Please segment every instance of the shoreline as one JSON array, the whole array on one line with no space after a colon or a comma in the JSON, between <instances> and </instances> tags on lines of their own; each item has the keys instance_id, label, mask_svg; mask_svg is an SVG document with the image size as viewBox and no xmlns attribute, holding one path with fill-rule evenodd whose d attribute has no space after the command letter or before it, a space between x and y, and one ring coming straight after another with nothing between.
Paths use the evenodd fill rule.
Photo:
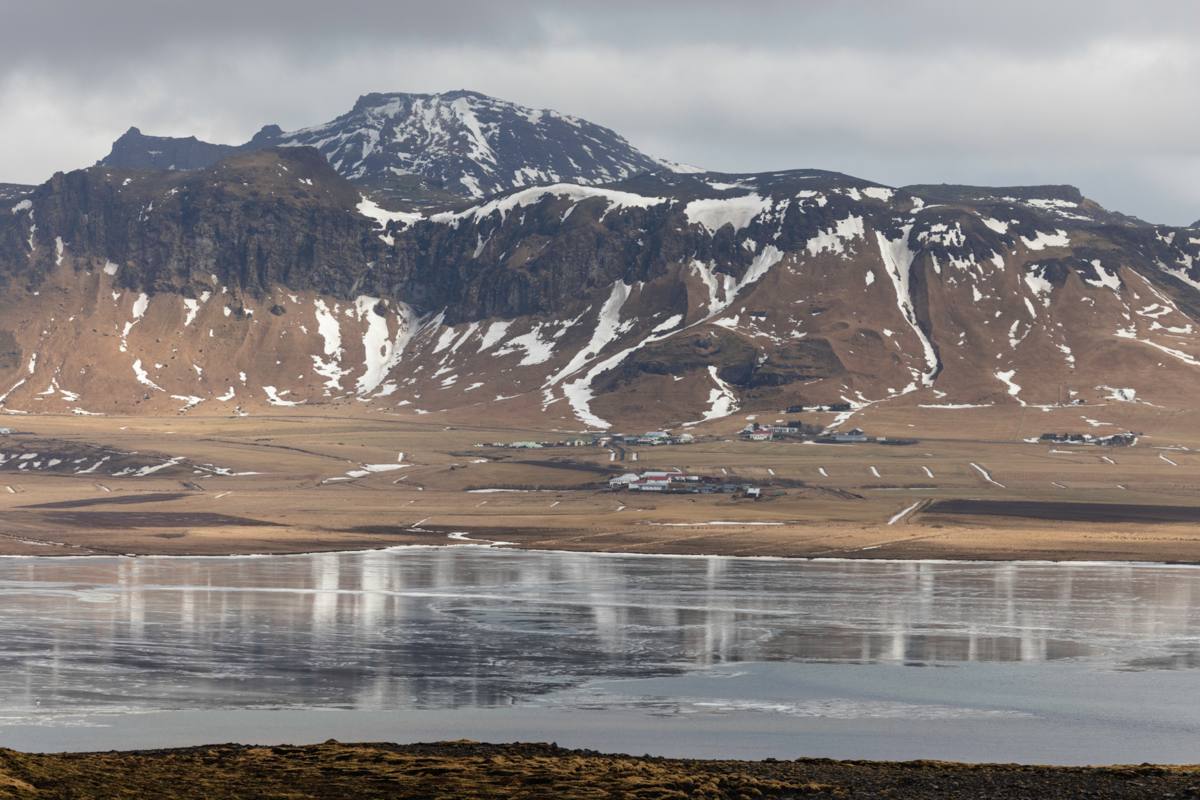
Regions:
<instances>
[{"instance_id":1,"label":"shoreline","mask_svg":"<svg viewBox=\"0 0 1200 800\"><path fill-rule=\"evenodd\" d=\"M744 555L713 553L687 553L570 549L527 547L512 543L481 543L453 540L443 544L406 544L340 549L241 553L150 553L0 554L0 562L6 559L98 560L111 559L171 560L176 559L229 560L275 558L297 558L326 555L349 555L417 550L450 550L461 549L623 558L714 559L753 561L819 563L844 563L867 562L891 564L930 564L963 565L1014 564L1037 566L1121 567L1200 569L1200 561L1166 561L1158 559L1116 559L1072 558L1052 559L1015 556L1009 557L963 557L951 558L917 557L909 558L864 556Z\"/></svg>"},{"instance_id":2,"label":"shoreline","mask_svg":"<svg viewBox=\"0 0 1200 800\"><path fill-rule=\"evenodd\" d=\"M154 796L172 798L239 798L250 781L263 796L337 797L372 796L447 798L470 796L505 798L553 796L568 800L606 796L658 798L735 798L755 796L830 798L892 796L911 798L1016 798L1088 795L1095 798L1193 796L1200 767L1188 765L1112 765L1080 767L933 761L929 760L896 762L815 758L745 760L688 759L610 754L539 743L486 744L467 740L418 744L365 743L349 744L329 740L321 744L300 746L258 746L225 744L169 749L48 754L0 750L0 799L17 800L70 796Z\"/></svg>"}]
</instances>

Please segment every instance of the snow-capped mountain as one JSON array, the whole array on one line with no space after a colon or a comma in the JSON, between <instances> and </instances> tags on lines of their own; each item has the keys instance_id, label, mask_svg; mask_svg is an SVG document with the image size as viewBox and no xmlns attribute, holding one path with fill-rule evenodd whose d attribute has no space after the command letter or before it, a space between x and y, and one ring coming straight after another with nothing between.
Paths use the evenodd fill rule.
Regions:
<instances>
[{"instance_id":1,"label":"snow-capped mountain","mask_svg":"<svg viewBox=\"0 0 1200 800\"><path fill-rule=\"evenodd\" d=\"M481 197L522 187L563 181L590 185L614 182L649 170L683 168L645 155L614 131L579 118L549 110L537 110L467 90L434 94L387 93L362 95L350 111L325 124L290 132L271 126L264 127L251 141L239 146L209 144L195 139L145 136L134 127L119 139L99 165L125 169L200 169L234 154L275 146L312 146L321 152L340 175L389 199L429 203Z\"/></svg>"},{"instance_id":2,"label":"snow-capped mountain","mask_svg":"<svg viewBox=\"0 0 1200 800\"><path fill-rule=\"evenodd\" d=\"M416 175L449 192L477 198L520 187L565 181L586 184L610 183L662 166L636 149L614 131L579 118L547 110L535 110L467 90L439 94L371 94L361 97L350 112L324 125L280 135L277 144L315 146L344 178L378 185L395 175Z\"/></svg>"},{"instance_id":3,"label":"snow-capped mountain","mask_svg":"<svg viewBox=\"0 0 1200 800\"><path fill-rule=\"evenodd\" d=\"M57 176L0 213L0 406L9 411L166 412L348 402L424 411L478 407L492 413L594 427L679 423L809 404L1032 407L1076 400L1187 407L1200 390L1200 237L1192 230L1151 225L1103 209L1069 187L888 187L837 173L801 170L754 175L652 173L604 186L564 183L520 189L447 211L389 212L365 197L310 147L282 147L237 155L199 172L130 172L102 167Z\"/></svg>"}]
</instances>

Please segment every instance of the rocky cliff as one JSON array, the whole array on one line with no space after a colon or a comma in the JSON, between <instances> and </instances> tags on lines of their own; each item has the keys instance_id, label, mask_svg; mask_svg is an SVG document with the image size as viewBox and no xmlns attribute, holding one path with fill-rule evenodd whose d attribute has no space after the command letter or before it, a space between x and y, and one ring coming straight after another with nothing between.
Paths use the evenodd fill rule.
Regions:
<instances>
[{"instance_id":1,"label":"rocky cliff","mask_svg":"<svg viewBox=\"0 0 1200 800\"><path fill-rule=\"evenodd\" d=\"M335 171L315 148L287 147L241 153L200 171L128 171L102 167L56 176L0 214L0 402L9 410L186 412L349 401L421 411L481 405L494 412L587 425L680 423L806 403L954 405L1059 403L1077 400L1185 404L1195 395L1200 355L1195 319L1200 312L1200 236L1110 213L1068 187L886 187L836 173L805 170L752 175L649 173L603 186L562 183L516 190L474 204L412 212L386 211Z\"/></svg>"}]
</instances>

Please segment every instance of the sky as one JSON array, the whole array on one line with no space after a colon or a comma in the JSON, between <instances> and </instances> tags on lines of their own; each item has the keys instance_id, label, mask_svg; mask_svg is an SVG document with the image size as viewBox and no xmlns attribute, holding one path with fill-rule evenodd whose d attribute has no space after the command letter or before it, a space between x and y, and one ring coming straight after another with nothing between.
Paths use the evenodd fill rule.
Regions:
<instances>
[{"instance_id":1,"label":"sky","mask_svg":"<svg viewBox=\"0 0 1200 800\"><path fill-rule=\"evenodd\" d=\"M1105 206L1155 222L1184 225L1200 217L1200 4L1188 0L1054 0L981 3L961 0L790 0L544 2L533 0L337 0L104 0L0 0L0 182L40 183L54 172L87 166L106 154L113 140L133 124L149 135L195 135L210 142L241 143L267 122L291 130L334 119L367 92L472 89L537 108L551 108L611 127L648 153L721 171L746 172L808 167L841 171L889 185L945 182L996 185L1071 183Z\"/></svg>"}]
</instances>

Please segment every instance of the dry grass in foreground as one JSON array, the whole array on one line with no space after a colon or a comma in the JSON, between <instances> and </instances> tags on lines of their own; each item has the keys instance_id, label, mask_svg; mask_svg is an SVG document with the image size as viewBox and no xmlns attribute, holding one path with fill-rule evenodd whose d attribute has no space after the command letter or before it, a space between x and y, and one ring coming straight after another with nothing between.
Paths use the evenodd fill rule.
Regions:
<instances>
[{"instance_id":1,"label":"dry grass in foreground","mask_svg":"<svg viewBox=\"0 0 1200 800\"><path fill-rule=\"evenodd\" d=\"M702 798L1067 798L1200 798L1200 768L1155 766L1079 768L915 762L897 763L819 760L709 761L630 757L569 750L542 744L489 745L463 741L428 745L342 744L331 741L321 745L268 747L225 745L157 751L43 755L0 750L0 798L290 798L557 798L642 798L646 800Z\"/></svg>"}]
</instances>

